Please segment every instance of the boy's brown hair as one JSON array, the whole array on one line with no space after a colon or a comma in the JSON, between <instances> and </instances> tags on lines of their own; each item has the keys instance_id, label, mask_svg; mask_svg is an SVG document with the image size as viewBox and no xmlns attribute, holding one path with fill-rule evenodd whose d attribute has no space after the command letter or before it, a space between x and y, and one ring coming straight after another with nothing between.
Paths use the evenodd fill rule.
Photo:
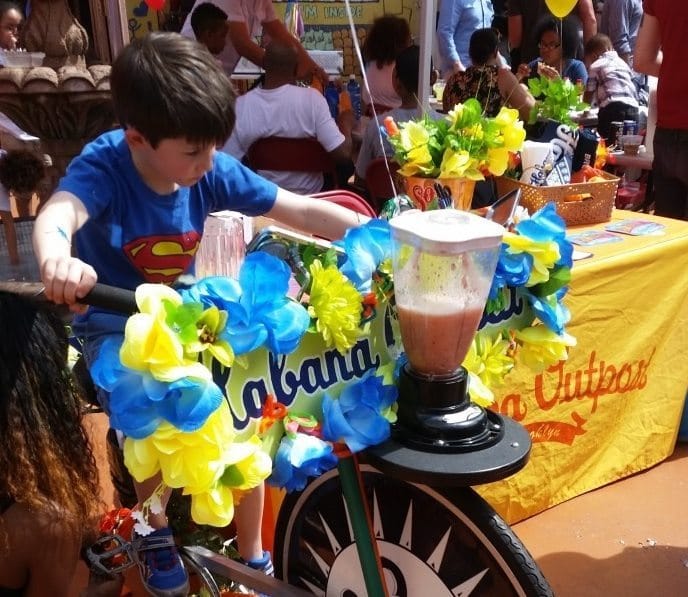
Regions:
<instances>
[{"instance_id":1,"label":"boy's brown hair","mask_svg":"<svg viewBox=\"0 0 688 597\"><path fill-rule=\"evenodd\" d=\"M216 60L204 46L193 40L176 33L166 32L154 32L133 41L122 50L112 65L110 82L115 114L123 128L134 128L143 135L154 148L164 139L182 138L194 143L223 145L230 136L235 124L235 94L232 84Z\"/></svg>"},{"instance_id":2,"label":"boy's brown hair","mask_svg":"<svg viewBox=\"0 0 688 597\"><path fill-rule=\"evenodd\" d=\"M613 46L611 40L606 34L598 33L590 38L585 44L584 51L585 56L601 55L602 54L613 49Z\"/></svg>"}]
</instances>

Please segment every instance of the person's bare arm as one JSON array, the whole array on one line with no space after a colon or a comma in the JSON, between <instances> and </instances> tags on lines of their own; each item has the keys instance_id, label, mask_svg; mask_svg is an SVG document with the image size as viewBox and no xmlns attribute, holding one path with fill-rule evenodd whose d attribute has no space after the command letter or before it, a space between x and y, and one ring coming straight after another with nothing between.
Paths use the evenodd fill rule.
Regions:
<instances>
[{"instance_id":1,"label":"person's bare arm","mask_svg":"<svg viewBox=\"0 0 688 597\"><path fill-rule=\"evenodd\" d=\"M352 131L355 121L354 113L350 110L345 110L347 111L340 112L337 118L337 124L341 132L344 136L344 141L336 148L329 153L335 161L340 162L350 161L352 154Z\"/></svg>"},{"instance_id":2,"label":"person's bare arm","mask_svg":"<svg viewBox=\"0 0 688 597\"><path fill-rule=\"evenodd\" d=\"M644 13L636 44L634 59L634 69L639 72L658 77L662 62L661 39L659 22L656 17Z\"/></svg>"},{"instance_id":3,"label":"person's bare arm","mask_svg":"<svg viewBox=\"0 0 688 597\"><path fill-rule=\"evenodd\" d=\"M313 60L305 49L301 44L288 30L281 20L266 21L263 24L264 31L268 34L271 39L279 40L283 43L291 45L296 48L298 55L298 66L297 77L301 79L307 79L311 76L317 77L322 82L323 86L327 84L329 77L321 67Z\"/></svg>"},{"instance_id":4,"label":"person's bare arm","mask_svg":"<svg viewBox=\"0 0 688 597\"><path fill-rule=\"evenodd\" d=\"M39 213L34 224L33 239L33 246L40 270L46 297L56 303L74 305L76 309L81 309L77 304L79 298L83 298L95 284L97 277L95 270L89 265L71 255L71 243L73 235L88 219L88 213L80 199L71 193L61 191L54 194Z\"/></svg>"},{"instance_id":5,"label":"person's bare arm","mask_svg":"<svg viewBox=\"0 0 688 597\"><path fill-rule=\"evenodd\" d=\"M65 525L55 521L39 521L38 525L34 522L32 526L36 535L41 538L31 553L30 568L30 580L24 594L27 597L43 597L47 595L58 597L70 595L70 585L75 572L81 546L81 538Z\"/></svg>"},{"instance_id":6,"label":"person's bare arm","mask_svg":"<svg viewBox=\"0 0 688 597\"><path fill-rule=\"evenodd\" d=\"M59 512L52 513L31 511L19 504L15 504L3 516L3 522L8 536L11 553L9 558L13 566L25 580L24 595L28 597L42 597L49 595L59 597L67 597L70 593L70 585L75 571L81 545L81 537L71 528L58 519Z\"/></svg>"},{"instance_id":7,"label":"person's bare arm","mask_svg":"<svg viewBox=\"0 0 688 597\"><path fill-rule=\"evenodd\" d=\"M279 188L274 206L266 215L266 216L292 228L328 239L340 239L348 228L355 227L368 221L368 217L336 204L306 196L298 195Z\"/></svg>"},{"instance_id":8,"label":"person's bare arm","mask_svg":"<svg viewBox=\"0 0 688 597\"><path fill-rule=\"evenodd\" d=\"M518 110L520 119L527 123L532 109L535 104L535 100L529 90L522 85L514 74L508 69L504 68L499 70L498 79L498 86L502 97L507 106Z\"/></svg>"},{"instance_id":9,"label":"person's bare arm","mask_svg":"<svg viewBox=\"0 0 688 597\"><path fill-rule=\"evenodd\" d=\"M578 15L582 23L584 40L585 42L597 33L597 22L594 8L592 0L578 0Z\"/></svg>"},{"instance_id":10,"label":"person's bare arm","mask_svg":"<svg viewBox=\"0 0 688 597\"><path fill-rule=\"evenodd\" d=\"M246 58L256 65L262 67L263 65L265 50L256 43L251 36L245 22L239 21L228 21L228 35L231 42L238 54Z\"/></svg>"},{"instance_id":11,"label":"person's bare arm","mask_svg":"<svg viewBox=\"0 0 688 597\"><path fill-rule=\"evenodd\" d=\"M510 49L520 48L522 43L523 33L522 28L523 26L522 15L515 15L513 16L508 16L508 41Z\"/></svg>"}]
</instances>

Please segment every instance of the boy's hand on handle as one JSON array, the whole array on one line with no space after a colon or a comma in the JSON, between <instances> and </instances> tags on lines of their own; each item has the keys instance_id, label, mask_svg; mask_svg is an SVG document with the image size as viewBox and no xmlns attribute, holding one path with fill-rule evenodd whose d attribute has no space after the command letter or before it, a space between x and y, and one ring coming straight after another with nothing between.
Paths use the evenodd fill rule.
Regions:
<instances>
[{"instance_id":1,"label":"boy's hand on handle","mask_svg":"<svg viewBox=\"0 0 688 597\"><path fill-rule=\"evenodd\" d=\"M44 286L45 296L56 304L67 304L72 312L84 313L89 306L79 303L79 299L84 298L97 282L97 275L93 267L74 257L47 258L41 265L41 276Z\"/></svg>"}]
</instances>

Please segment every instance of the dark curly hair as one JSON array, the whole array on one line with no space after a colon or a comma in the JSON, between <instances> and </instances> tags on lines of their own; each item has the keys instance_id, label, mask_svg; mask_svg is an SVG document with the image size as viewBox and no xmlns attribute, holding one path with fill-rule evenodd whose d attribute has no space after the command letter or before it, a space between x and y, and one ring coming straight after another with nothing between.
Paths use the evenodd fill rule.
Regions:
<instances>
[{"instance_id":1,"label":"dark curly hair","mask_svg":"<svg viewBox=\"0 0 688 597\"><path fill-rule=\"evenodd\" d=\"M81 423L81 402L78 390L67 366L68 345L65 324L54 308L37 304L11 293L0 291L0 328L4 333L0 348L0 483L0 496L33 511L51 516L67 529L87 539L101 506L96 463L86 434ZM0 552L8 547L0 516Z\"/></svg>"},{"instance_id":2,"label":"dark curly hair","mask_svg":"<svg viewBox=\"0 0 688 597\"><path fill-rule=\"evenodd\" d=\"M375 19L367 34L362 50L363 59L367 63L375 61L378 68L394 62L398 54L411 44L411 34L408 22L404 18L388 15Z\"/></svg>"},{"instance_id":3,"label":"dark curly hair","mask_svg":"<svg viewBox=\"0 0 688 597\"><path fill-rule=\"evenodd\" d=\"M34 154L28 151L20 150L11 150L0 157L0 182L8 191L12 191L16 193L23 193L35 190L39 183L45 177L45 169L43 161Z\"/></svg>"}]
</instances>

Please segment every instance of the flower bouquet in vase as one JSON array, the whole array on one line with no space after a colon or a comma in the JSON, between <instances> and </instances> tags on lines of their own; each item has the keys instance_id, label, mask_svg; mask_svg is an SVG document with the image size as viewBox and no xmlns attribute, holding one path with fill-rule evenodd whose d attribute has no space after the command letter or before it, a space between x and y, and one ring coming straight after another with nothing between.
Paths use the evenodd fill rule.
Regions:
<instances>
[{"instance_id":1,"label":"flower bouquet in vase","mask_svg":"<svg viewBox=\"0 0 688 597\"><path fill-rule=\"evenodd\" d=\"M398 173L403 178L407 193L414 205L422 210L451 207L464 210L470 209L475 183L490 175L501 175L506 170L510 153L520 150L526 135L523 124L518 118L518 111L503 107L496 117L486 117L479 102L472 98L462 104L458 104L442 119L434 120L427 115L397 125L391 116L383 120L389 141L395 151L394 158L400 166Z\"/></svg>"}]
</instances>

